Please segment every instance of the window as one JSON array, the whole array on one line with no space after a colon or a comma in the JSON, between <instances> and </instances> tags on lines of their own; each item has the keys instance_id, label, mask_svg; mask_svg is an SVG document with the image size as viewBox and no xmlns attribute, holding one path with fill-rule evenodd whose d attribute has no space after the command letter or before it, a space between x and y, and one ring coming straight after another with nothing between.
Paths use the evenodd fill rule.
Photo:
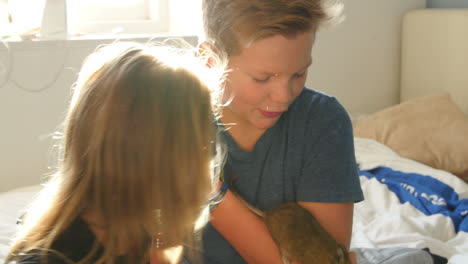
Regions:
<instances>
[{"instance_id":1,"label":"window","mask_svg":"<svg viewBox=\"0 0 468 264\"><path fill-rule=\"evenodd\" d=\"M7 0L0 0L0 25L2 25L8 23L8 5Z\"/></svg>"},{"instance_id":2,"label":"window","mask_svg":"<svg viewBox=\"0 0 468 264\"><path fill-rule=\"evenodd\" d=\"M160 32L168 32L169 28L168 17L168 4L169 0L67 0L69 31L72 32L97 33L104 34L119 33L140 34L144 34Z\"/></svg>"},{"instance_id":3,"label":"window","mask_svg":"<svg viewBox=\"0 0 468 264\"><path fill-rule=\"evenodd\" d=\"M41 19L40 13L43 13L36 10L42 10L44 0L26 1L28 0L0 0L0 35L11 35L16 34L20 32L24 32L28 31L38 27L40 23Z\"/></svg>"},{"instance_id":4,"label":"window","mask_svg":"<svg viewBox=\"0 0 468 264\"><path fill-rule=\"evenodd\" d=\"M107 34L123 33L124 34L149 34L169 31L169 4L170 0L48 0L53 4L62 1L66 3L67 10L68 32L72 34L76 33ZM0 0L0 36L3 34L20 34L40 27L42 19L43 10L46 0Z\"/></svg>"},{"instance_id":5,"label":"window","mask_svg":"<svg viewBox=\"0 0 468 264\"><path fill-rule=\"evenodd\" d=\"M152 10L152 8L156 7L157 1L151 0L68 0L68 4L70 11L69 13L74 16L79 18L79 20L94 21L103 21L126 20L142 20L151 19L156 10ZM112 13L107 11L112 10Z\"/></svg>"}]
</instances>

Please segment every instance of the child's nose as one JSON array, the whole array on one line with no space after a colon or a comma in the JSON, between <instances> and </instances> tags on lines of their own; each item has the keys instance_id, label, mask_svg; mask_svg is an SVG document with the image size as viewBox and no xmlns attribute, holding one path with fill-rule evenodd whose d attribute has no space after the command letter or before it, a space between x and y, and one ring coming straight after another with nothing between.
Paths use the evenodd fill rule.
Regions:
<instances>
[{"instance_id":1,"label":"child's nose","mask_svg":"<svg viewBox=\"0 0 468 264\"><path fill-rule=\"evenodd\" d=\"M278 81L274 83L271 89L270 94L270 99L274 102L283 105L289 105L293 98L291 82L287 81L278 80Z\"/></svg>"}]
</instances>

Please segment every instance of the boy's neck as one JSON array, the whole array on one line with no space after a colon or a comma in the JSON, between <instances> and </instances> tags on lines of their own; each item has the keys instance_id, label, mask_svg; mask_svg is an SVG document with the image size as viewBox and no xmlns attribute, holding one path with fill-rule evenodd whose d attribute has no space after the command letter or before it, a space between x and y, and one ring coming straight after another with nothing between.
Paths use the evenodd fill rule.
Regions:
<instances>
[{"instance_id":1,"label":"boy's neck","mask_svg":"<svg viewBox=\"0 0 468 264\"><path fill-rule=\"evenodd\" d=\"M223 118L221 120L230 135L237 144L243 151L250 152L253 150L256 144L261 137L266 131L266 130L255 128L248 124L242 123L237 123L233 124Z\"/></svg>"}]
</instances>

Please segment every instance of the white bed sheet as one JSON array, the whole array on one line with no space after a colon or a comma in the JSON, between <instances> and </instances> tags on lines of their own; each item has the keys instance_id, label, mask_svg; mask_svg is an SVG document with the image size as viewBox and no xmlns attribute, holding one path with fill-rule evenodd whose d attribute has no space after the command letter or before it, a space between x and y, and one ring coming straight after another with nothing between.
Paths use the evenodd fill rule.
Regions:
<instances>
[{"instance_id":1,"label":"white bed sheet","mask_svg":"<svg viewBox=\"0 0 468 264\"><path fill-rule=\"evenodd\" d=\"M11 241L12 238L16 230L16 223L17 219L24 211L24 210L41 188L41 185L36 185L20 188L10 191L0 193L0 263L4 263L4 259L6 258Z\"/></svg>"},{"instance_id":2,"label":"white bed sheet","mask_svg":"<svg viewBox=\"0 0 468 264\"><path fill-rule=\"evenodd\" d=\"M426 216L408 203L401 204L395 194L377 180L361 176L360 178L365 197L364 201L356 204L354 214L352 247L376 248L391 247L429 248L434 253L446 257L452 263L468 263L468 234L464 232L455 233L452 221L447 217L441 214ZM361 169L365 170L383 166L404 172L429 175L451 186L459 195L459 199L468 198L468 185L458 178L447 172L434 169L420 163L402 157L384 145L369 139L355 138L356 157Z\"/></svg>"}]
</instances>

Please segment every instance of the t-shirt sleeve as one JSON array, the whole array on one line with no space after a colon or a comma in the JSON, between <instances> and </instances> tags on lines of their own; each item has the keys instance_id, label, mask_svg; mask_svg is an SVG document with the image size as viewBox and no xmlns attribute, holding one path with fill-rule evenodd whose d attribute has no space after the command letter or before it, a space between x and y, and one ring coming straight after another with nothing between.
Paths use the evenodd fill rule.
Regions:
<instances>
[{"instance_id":1,"label":"t-shirt sleeve","mask_svg":"<svg viewBox=\"0 0 468 264\"><path fill-rule=\"evenodd\" d=\"M308 202L332 202L336 203L347 202L358 202L364 199L360 184L354 149L354 144L351 120L345 110L335 98L330 98L328 103L322 109L319 113L315 113L316 119L309 119L310 123L307 131L314 135L308 138L312 140L306 140L305 154L302 172L297 183L297 200ZM320 118L320 122L317 122L317 118Z\"/></svg>"}]
</instances>

